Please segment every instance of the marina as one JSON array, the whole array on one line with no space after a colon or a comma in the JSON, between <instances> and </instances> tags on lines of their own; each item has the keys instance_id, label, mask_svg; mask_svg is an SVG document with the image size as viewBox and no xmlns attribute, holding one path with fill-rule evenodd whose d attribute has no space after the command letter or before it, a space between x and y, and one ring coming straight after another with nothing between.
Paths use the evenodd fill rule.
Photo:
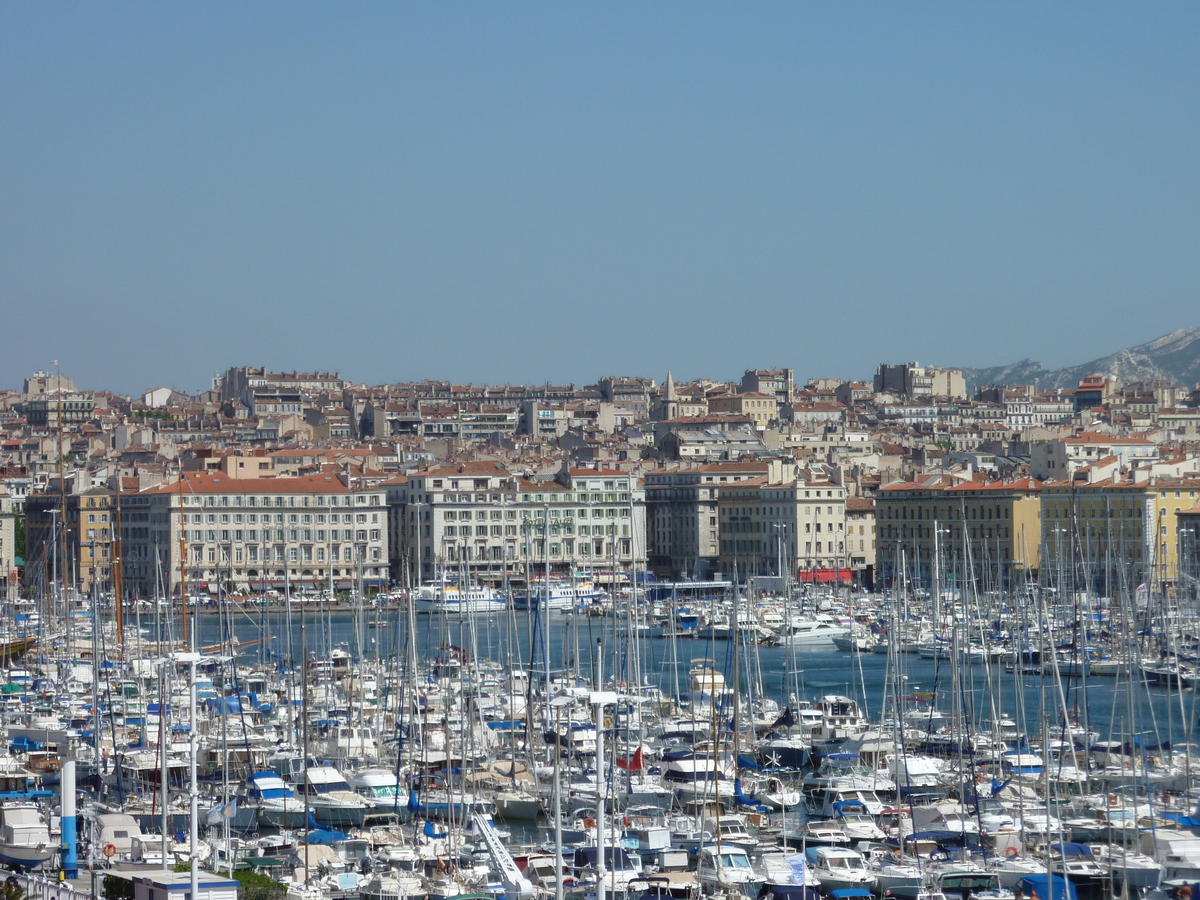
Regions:
<instances>
[{"instance_id":1,"label":"marina","mask_svg":"<svg viewBox=\"0 0 1200 900\"><path fill-rule=\"evenodd\" d=\"M1200 878L1200 821L1197 810L1195 611L1184 598L1100 597L1029 586L1017 592L897 591L879 595L813 585L778 593L731 581L664 583L633 579L606 592L583 580L537 585L519 601L499 589L442 580L405 594L193 598L186 622L177 603L128 604L120 613L96 597L24 605L9 618L0 864L36 879L100 872L125 877L194 865L207 878L248 869L267 873L294 900L361 897L574 896L980 897L1003 900L1041 888L1085 898L1127 897ZM80 806L73 836L66 827L66 790Z\"/></svg>"}]
</instances>

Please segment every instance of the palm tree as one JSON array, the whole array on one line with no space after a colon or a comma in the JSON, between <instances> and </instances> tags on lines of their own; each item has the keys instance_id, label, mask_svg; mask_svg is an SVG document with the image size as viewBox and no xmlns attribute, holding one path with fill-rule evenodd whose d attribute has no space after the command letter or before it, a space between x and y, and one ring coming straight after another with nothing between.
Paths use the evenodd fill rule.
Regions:
<instances>
[{"instance_id":1,"label":"palm tree","mask_svg":"<svg viewBox=\"0 0 1200 900\"><path fill-rule=\"evenodd\" d=\"M27 895L25 890L15 876L10 875L4 881L2 887L0 887L0 900L27 900Z\"/></svg>"}]
</instances>

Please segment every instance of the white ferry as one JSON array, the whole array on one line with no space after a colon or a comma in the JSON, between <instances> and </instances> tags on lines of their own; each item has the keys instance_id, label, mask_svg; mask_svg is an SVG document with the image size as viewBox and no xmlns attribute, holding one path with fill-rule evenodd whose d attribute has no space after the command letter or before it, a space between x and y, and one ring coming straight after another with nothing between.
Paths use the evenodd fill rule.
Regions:
<instances>
[{"instance_id":1,"label":"white ferry","mask_svg":"<svg viewBox=\"0 0 1200 900\"><path fill-rule=\"evenodd\" d=\"M544 580L535 580L530 591L514 596L514 604L517 609L539 609L544 601L550 610L568 610L587 606L603 596L603 592L597 589L591 580L584 578L569 580L551 578L548 585Z\"/></svg>"},{"instance_id":2,"label":"white ferry","mask_svg":"<svg viewBox=\"0 0 1200 900\"><path fill-rule=\"evenodd\" d=\"M463 585L450 578L444 578L439 582L428 582L420 586L413 595L414 610L418 613L455 612L472 613L484 613L504 610L506 606L505 598L493 588L477 584Z\"/></svg>"}]
</instances>

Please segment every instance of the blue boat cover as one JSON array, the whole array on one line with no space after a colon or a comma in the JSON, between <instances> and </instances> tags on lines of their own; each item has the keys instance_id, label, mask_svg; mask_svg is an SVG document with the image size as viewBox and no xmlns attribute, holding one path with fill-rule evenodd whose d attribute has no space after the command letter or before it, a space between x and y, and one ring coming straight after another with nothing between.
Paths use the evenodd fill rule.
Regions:
<instances>
[{"instance_id":1,"label":"blue boat cover","mask_svg":"<svg viewBox=\"0 0 1200 900\"><path fill-rule=\"evenodd\" d=\"M348 835L339 831L324 829L317 829L319 830L310 831L307 836L307 843L317 845L331 845L339 841L347 840Z\"/></svg>"}]
</instances>

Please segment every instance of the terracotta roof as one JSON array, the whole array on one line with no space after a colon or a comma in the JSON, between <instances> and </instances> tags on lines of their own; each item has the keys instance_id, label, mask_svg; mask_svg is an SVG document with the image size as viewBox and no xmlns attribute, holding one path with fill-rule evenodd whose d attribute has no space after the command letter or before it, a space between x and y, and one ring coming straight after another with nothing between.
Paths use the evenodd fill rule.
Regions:
<instances>
[{"instance_id":1,"label":"terracotta roof","mask_svg":"<svg viewBox=\"0 0 1200 900\"><path fill-rule=\"evenodd\" d=\"M168 494L172 493L197 494L273 494L296 493L349 493L347 486L338 478L332 475L314 475L280 478L256 479L244 479L232 478L222 473L184 472L182 491L178 483L153 487L143 492L147 494Z\"/></svg>"},{"instance_id":2,"label":"terracotta roof","mask_svg":"<svg viewBox=\"0 0 1200 900\"><path fill-rule=\"evenodd\" d=\"M1145 438L1120 438L1093 432L1083 432L1076 436L1062 439L1064 443L1087 444L1105 443L1118 444L1148 444L1153 443Z\"/></svg>"}]
</instances>

